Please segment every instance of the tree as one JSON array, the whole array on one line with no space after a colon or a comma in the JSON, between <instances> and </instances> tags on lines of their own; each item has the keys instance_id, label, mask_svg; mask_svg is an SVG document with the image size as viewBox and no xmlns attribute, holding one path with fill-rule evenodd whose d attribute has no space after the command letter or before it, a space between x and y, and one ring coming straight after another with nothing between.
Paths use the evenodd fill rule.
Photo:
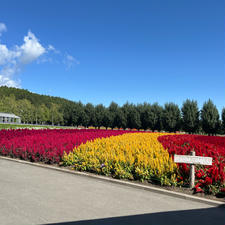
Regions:
<instances>
[{"instance_id":1,"label":"tree","mask_svg":"<svg viewBox=\"0 0 225 225\"><path fill-rule=\"evenodd\" d=\"M199 126L199 111L197 103L197 101L195 101L187 99L183 104L181 111L182 111L182 126L184 130L185 131L189 133L194 133L198 130Z\"/></svg>"},{"instance_id":2,"label":"tree","mask_svg":"<svg viewBox=\"0 0 225 225\"><path fill-rule=\"evenodd\" d=\"M65 125L69 126L74 125L73 122L73 115L75 104L71 104L67 103L64 105L63 112L63 117L64 125Z\"/></svg>"},{"instance_id":3,"label":"tree","mask_svg":"<svg viewBox=\"0 0 225 225\"><path fill-rule=\"evenodd\" d=\"M126 122L125 126L123 128L125 129L129 127L128 124L128 116L130 107L130 103L126 102L121 108L122 111Z\"/></svg>"},{"instance_id":4,"label":"tree","mask_svg":"<svg viewBox=\"0 0 225 225\"><path fill-rule=\"evenodd\" d=\"M205 102L201 111L201 119L202 127L203 131L209 135L217 134L220 128L219 114L217 109L216 107L210 99L206 102Z\"/></svg>"},{"instance_id":5,"label":"tree","mask_svg":"<svg viewBox=\"0 0 225 225\"><path fill-rule=\"evenodd\" d=\"M85 112L88 118L88 126L94 126L96 123L95 108L93 105L94 104L88 103L87 103L85 107Z\"/></svg>"},{"instance_id":6,"label":"tree","mask_svg":"<svg viewBox=\"0 0 225 225\"><path fill-rule=\"evenodd\" d=\"M16 115L18 111L18 104L14 95L12 94L8 96L2 96L0 100L0 112L11 113L15 113Z\"/></svg>"},{"instance_id":7,"label":"tree","mask_svg":"<svg viewBox=\"0 0 225 225\"><path fill-rule=\"evenodd\" d=\"M116 125L118 128L123 128L124 130L127 126L127 119L125 114L123 110L121 109L123 108L118 108L117 112L116 112L114 120Z\"/></svg>"},{"instance_id":8,"label":"tree","mask_svg":"<svg viewBox=\"0 0 225 225\"><path fill-rule=\"evenodd\" d=\"M223 108L222 113L222 129L224 135L225 132L225 108Z\"/></svg>"},{"instance_id":9,"label":"tree","mask_svg":"<svg viewBox=\"0 0 225 225\"><path fill-rule=\"evenodd\" d=\"M98 104L95 108L96 123L95 126L99 128L100 128L100 125L101 127L103 123L104 111L105 113L105 108L102 104Z\"/></svg>"},{"instance_id":10,"label":"tree","mask_svg":"<svg viewBox=\"0 0 225 225\"><path fill-rule=\"evenodd\" d=\"M152 119L151 105L145 102L144 104L139 104L137 107L138 110L140 114L141 126L141 128L145 129L145 130L149 128L150 128Z\"/></svg>"},{"instance_id":11,"label":"tree","mask_svg":"<svg viewBox=\"0 0 225 225\"><path fill-rule=\"evenodd\" d=\"M163 126L162 125L162 120L163 108L156 103L152 104L154 105L147 104L149 103L144 103L144 104L139 106L140 112L140 114L142 126L143 129L150 129L154 131L157 130L159 131L162 130Z\"/></svg>"},{"instance_id":12,"label":"tree","mask_svg":"<svg viewBox=\"0 0 225 225\"><path fill-rule=\"evenodd\" d=\"M150 127L154 132L155 130L159 131L163 130L163 107L159 105L157 104L159 103L153 103L155 104L151 105L152 118L152 122L150 126Z\"/></svg>"},{"instance_id":13,"label":"tree","mask_svg":"<svg viewBox=\"0 0 225 225\"><path fill-rule=\"evenodd\" d=\"M140 113L135 105L131 104L130 104L128 108L127 120L127 124L128 128L134 129L132 128L139 129L141 128L141 124Z\"/></svg>"},{"instance_id":14,"label":"tree","mask_svg":"<svg viewBox=\"0 0 225 225\"><path fill-rule=\"evenodd\" d=\"M40 105L35 107L34 114L35 112L35 122L39 124L43 124L45 123L46 125L47 121L51 120L50 119L49 114L49 109L43 104Z\"/></svg>"},{"instance_id":15,"label":"tree","mask_svg":"<svg viewBox=\"0 0 225 225\"><path fill-rule=\"evenodd\" d=\"M115 119L117 112L119 108L118 104L114 102L111 102L111 103L108 108L110 115L111 124L110 125L111 128L118 127L117 121Z\"/></svg>"},{"instance_id":16,"label":"tree","mask_svg":"<svg viewBox=\"0 0 225 225\"><path fill-rule=\"evenodd\" d=\"M108 108L104 108L104 110L102 120L102 124L101 125L105 127L106 127L106 130L109 126L110 128L112 124L112 115L109 110Z\"/></svg>"},{"instance_id":17,"label":"tree","mask_svg":"<svg viewBox=\"0 0 225 225\"><path fill-rule=\"evenodd\" d=\"M77 126L82 125L82 116L84 108L83 104L80 102L75 102L72 106L71 118L72 124L73 125Z\"/></svg>"},{"instance_id":18,"label":"tree","mask_svg":"<svg viewBox=\"0 0 225 225\"><path fill-rule=\"evenodd\" d=\"M63 116L59 109L61 109L58 107L60 107L59 105L52 103L51 102L50 113L50 120L52 125L57 124L61 124L63 121Z\"/></svg>"},{"instance_id":19,"label":"tree","mask_svg":"<svg viewBox=\"0 0 225 225\"><path fill-rule=\"evenodd\" d=\"M175 132L175 131L179 130L181 117L180 112L178 105L177 105L173 103L166 103L164 109L163 117L164 127L167 131L171 132Z\"/></svg>"},{"instance_id":20,"label":"tree","mask_svg":"<svg viewBox=\"0 0 225 225\"><path fill-rule=\"evenodd\" d=\"M24 123L33 123L35 120L35 109L34 107L29 100L25 99L21 100L18 101L18 106L17 110L18 114L21 118L21 121Z\"/></svg>"}]
</instances>

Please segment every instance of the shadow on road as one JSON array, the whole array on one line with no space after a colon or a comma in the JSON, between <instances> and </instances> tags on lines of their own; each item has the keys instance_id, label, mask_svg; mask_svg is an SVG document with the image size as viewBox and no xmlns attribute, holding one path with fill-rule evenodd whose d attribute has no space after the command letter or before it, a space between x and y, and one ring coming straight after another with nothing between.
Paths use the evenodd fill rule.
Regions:
<instances>
[{"instance_id":1,"label":"shadow on road","mask_svg":"<svg viewBox=\"0 0 225 225\"><path fill-rule=\"evenodd\" d=\"M70 222L52 223L47 225L225 225L225 205L221 205L223 206L213 208L199 209L192 210L172 211L156 213L144 214L128 216L114 217L110 218L98 219L78 221Z\"/></svg>"}]
</instances>

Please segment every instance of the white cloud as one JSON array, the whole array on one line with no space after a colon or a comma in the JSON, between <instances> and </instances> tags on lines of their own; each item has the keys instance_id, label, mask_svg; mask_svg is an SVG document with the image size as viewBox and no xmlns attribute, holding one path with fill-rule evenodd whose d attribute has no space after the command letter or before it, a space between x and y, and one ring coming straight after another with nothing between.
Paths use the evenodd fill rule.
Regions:
<instances>
[{"instance_id":1,"label":"white cloud","mask_svg":"<svg viewBox=\"0 0 225 225\"><path fill-rule=\"evenodd\" d=\"M5 24L0 22L0 35L1 37L2 33L7 31L7 29Z\"/></svg>"},{"instance_id":2,"label":"white cloud","mask_svg":"<svg viewBox=\"0 0 225 225\"><path fill-rule=\"evenodd\" d=\"M6 85L12 87L20 87L20 81L15 81L15 75L21 72L24 66L35 61L39 64L42 63L61 63L65 64L67 70L75 65L80 63L74 57L66 53L65 55L63 54L52 45L49 44L47 47L44 47L37 38L30 30L27 34L23 39L24 43L20 46L16 45L12 48L8 48L7 45L0 43L0 86ZM3 32L7 31L6 25L0 22L0 37Z\"/></svg>"},{"instance_id":3,"label":"white cloud","mask_svg":"<svg viewBox=\"0 0 225 225\"><path fill-rule=\"evenodd\" d=\"M0 86L16 87L18 87L16 88L20 87L20 81L16 81L9 78L3 75L0 75Z\"/></svg>"},{"instance_id":4,"label":"white cloud","mask_svg":"<svg viewBox=\"0 0 225 225\"><path fill-rule=\"evenodd\" d=\"M21 46L20 46L18 50L21 52L21 56L20 60L22 64L26 64L30 63L38 58L43 54L44 54L46 50L45 49L39 42L37 38L36 39L35 35L30 31L29 30L27 36L24 37L24 44Z\"/></svg>"},{"instance_id":5,"label":"white cloud","mask_svg":"<svg viewBox=\"0 0 225 225\"><path fill-rule=\"evenodd\" d=\"M39 41L31 31L28 31L28 33L24 38L24 43L20 46L16 46L12 49L11 50L5 45L0 43L0 86L4 85L17 87L19 86L18 82L14 80L14 75L21 71L21 70L25 65L30 63L36 60L46 52L46 49L41 45Z\"/></svg>"}]
</instances>

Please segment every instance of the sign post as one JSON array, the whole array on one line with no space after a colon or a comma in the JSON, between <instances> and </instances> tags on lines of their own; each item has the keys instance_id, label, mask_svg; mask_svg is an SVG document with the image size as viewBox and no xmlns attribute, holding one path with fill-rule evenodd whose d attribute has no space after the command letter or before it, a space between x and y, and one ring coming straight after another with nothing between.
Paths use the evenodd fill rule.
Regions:
<instances>
[{"instance_id":1,"label":"sign post","mask_svg":"<svg viewBox=\"0 0 225 225\"><path fill-rule=\"evenodd\" d=\"M195 165L194 164L190 164L190 179L189 177L190 181L190 188L193 188L195 183ZM191 153L191 156L195 156L195 151L191 151L190 155Z\"/></svg>"},{"instance_id":2,"label":"sign post","mask_svg":"<svg viewBox=\"0 0 225 225\"><path fill-rule=\"evenodd\" d=\"M212 165L212 158L210 157L205 157L195 156L195 151L191 151L190 155L174 155L174 162L178 163L182 163L191 164L190 169L190 188L193 188L195 183L195 164L208 165Z\"/></svg>"}]
</instances>

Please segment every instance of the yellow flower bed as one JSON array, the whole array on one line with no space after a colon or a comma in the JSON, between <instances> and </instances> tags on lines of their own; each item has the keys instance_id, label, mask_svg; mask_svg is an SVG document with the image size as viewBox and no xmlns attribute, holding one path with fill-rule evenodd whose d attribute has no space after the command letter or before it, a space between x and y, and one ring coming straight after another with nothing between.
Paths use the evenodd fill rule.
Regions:
<instances>
[{"instance_id":1,"label":"yellow flower bed","mask_svg":"<svg viewBox=\"0 0 225 225\"><path fill-rule=\"evenodd\" d=\"M122 135L96 139L80 145L67 155L65 152L63 159L64 164L77 170L95 172L95 173L108 175L117 178L133 179L138 180L158 181L163 185L167 185L176 184L176 177L177 167L168 153L158 141L157 138L162 135L166 135L166 133L128 133Z\"/></svg>"}]
</instances>

